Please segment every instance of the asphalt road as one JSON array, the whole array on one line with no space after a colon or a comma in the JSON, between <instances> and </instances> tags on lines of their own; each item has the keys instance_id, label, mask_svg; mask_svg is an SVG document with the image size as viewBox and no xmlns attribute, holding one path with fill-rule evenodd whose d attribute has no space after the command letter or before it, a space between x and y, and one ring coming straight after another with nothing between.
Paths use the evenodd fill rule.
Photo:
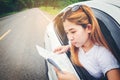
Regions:
<instances>
[{"instance_id":1,"label":"asphalt road","mask_svg":"<svg viewBox=\"0 0 120 80\"><path fill-rule=\"evenodd\" d=\"M44 13L37 8L32 9L26 10L10 16L5 17L0 19L0 80L47 80L47 76L46 74L47 70L46 68L44 59L39 55L35 47L36 44L42 47L44 47L44 35L46 27L52 18L52 17L45 13Z\"/></svg>"}]
</instances>

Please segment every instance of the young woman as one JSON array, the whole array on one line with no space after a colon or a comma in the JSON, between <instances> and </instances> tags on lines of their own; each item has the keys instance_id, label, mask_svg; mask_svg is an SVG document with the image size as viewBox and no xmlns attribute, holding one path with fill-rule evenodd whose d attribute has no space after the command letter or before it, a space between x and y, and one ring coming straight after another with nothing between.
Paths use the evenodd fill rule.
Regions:
<instances>
[{"instance_id":1,"label":"young woman","mask_svg":"<svg viewBox=\"0 0 120 80\"><path fill-rule=\"evenodd\" d=\"M84 5L76 5L68 9L59 15L58 15L54 21L56 27L63 27L68 39L70 43L70 45L64 46L59 47L54 50L55 53L62 53L68 51L66 50L70 50L71 54L71 59L74 64L78 66L83 67L87 70L89 74L93 76L96 80L100 79L104 74L105 77L106 75L108 80L120 80L120 74L119 65L116 59L111 52L110 49L107 44L102 34L98 23L92 11L88 6ZM73 74L66 72L64 72L62 73L55 68L55 70L59 80L78 80L76 76Z\"/></svg>"}]
</instances>

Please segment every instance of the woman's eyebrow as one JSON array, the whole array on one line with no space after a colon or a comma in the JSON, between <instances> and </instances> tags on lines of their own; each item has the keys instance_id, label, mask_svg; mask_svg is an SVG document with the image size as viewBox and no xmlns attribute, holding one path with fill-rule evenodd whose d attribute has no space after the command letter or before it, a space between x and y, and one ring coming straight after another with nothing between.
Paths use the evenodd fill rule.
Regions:
<instances>
[{"instance_id":1,"label":"woman's eyebrow","mask_svg":"<svg viewBox=\"0 0 120 80\"><path fill-rule=\"evenodd\" d=\"M65 30L65 32L73 30L76 30L73 28L68 29L70 30Z\"/></svg>"},{"instance_id":2,"label":"woman's eyebrow","mask_svg":"<svg viewBox=\"0 0 120 80\"><path fill-rule=\"evenodd\" d=\"M70 28L69 31L74 30L74 28Z\"/></svg>"}]
</instances>

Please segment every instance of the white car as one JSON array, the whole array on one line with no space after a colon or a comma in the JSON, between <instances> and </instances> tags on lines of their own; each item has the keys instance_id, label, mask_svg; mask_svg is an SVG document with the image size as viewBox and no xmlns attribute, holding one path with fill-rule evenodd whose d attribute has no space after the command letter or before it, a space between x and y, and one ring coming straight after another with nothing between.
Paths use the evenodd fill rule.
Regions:
<instances>
[{"instance_id":1,"label":"white car","mask_svg":"<svg viewBox=\"0 0 120 80\"><path fill-rule=\"evenodd\" d=\"M118 0L95 0L91 1L86 1L73 4L68 6L62 10L59 14L63 11L68 7L71 7L75 5L84 4L90 6L92 9L101 27L100 27L104 36L112 50L114 51L115 55L115 56L119 62L120 64L120 1ZM67 45L68 43L67 37L66 36L63 30L63 28L59 27L55 27L53 23L53 20L47 27L46 33L45 36L45 48L49 50L49 51L53 51L54 49L55 48L61 45ZM49 80L57 80L54 75L53 70L50 69L49 64L48 66L48 72Z\"/></svg>"}]
</instances>

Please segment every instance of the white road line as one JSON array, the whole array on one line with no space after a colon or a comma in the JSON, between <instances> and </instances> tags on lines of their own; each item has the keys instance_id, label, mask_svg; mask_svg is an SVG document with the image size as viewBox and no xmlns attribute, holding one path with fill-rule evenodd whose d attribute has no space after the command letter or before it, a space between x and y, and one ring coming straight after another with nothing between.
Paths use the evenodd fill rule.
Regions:
<instances>
[{"instance_id":1,"label":"white road line","mask_svg":"<svg viewBox=\"0 0 120 80\"><path fill-rule=\"evenodd\" d=\"M11 29L8 30L8 31L3 34L0 38L1 41L5 36L11 32Z\"/></svg>"},{"instance_id":2,"label":"white road line","mask_svg":"<svg viewBox=\"0 0 120 80\"><path fill-rule=\"evenodd\" d=\"M51 21L49 18L40 11L41 14L49 21Z\"/></svg>"}]
</instances>

